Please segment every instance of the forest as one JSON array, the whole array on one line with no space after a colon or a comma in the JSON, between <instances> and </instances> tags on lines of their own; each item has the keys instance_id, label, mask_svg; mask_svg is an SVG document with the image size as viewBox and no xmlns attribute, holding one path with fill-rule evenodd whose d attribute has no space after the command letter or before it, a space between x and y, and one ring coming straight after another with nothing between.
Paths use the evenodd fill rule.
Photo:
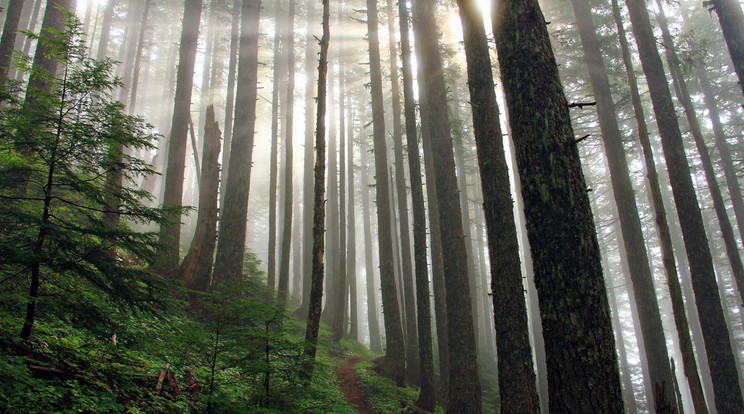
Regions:
<instances>
[{"instance_id":1,"label":"forest","mask_svg":"<svg viewBox=\"0 0 744 414\"><path fill-rule=\"evenodd\" d=\"M0 0L0 351L0 413L557 413L744 414L744 50L744 11L734 0Z\"/></svg>"}]
</instances>

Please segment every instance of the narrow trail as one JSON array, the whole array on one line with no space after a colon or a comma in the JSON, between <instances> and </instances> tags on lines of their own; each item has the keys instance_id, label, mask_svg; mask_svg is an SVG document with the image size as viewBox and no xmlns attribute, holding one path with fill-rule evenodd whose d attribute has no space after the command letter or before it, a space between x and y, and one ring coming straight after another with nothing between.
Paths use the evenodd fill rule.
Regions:
<instances>
[{"instance_id":1,"label":"narrow trail","mask_svg":"<svg viewBox=\"0 0 744 414\"><path fill-rule=\"evenodd\" d=\"M353 367L360 362L366 359L362 357L354 357L338 367L335 373L336 376L339 380L339 387L349 404L362 414L374 414L374 412L368 405L364 399L364 392L360 387L355 373Z\"/></svg>"}]
</instances>

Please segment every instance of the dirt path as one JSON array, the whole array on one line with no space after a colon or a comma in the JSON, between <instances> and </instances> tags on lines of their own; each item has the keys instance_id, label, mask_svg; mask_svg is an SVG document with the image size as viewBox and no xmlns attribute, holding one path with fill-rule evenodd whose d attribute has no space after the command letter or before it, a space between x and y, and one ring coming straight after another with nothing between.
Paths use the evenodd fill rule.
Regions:
<instances>
[{"instance_id":1,"label":"dirt path","mask_svg":"<svg viewBox=\"0 0 744 414\"><path fill-rule=\"evenodd\" d=\"M356 375L353 368L354 366L365 359L361 357L355 357L338 367L335 373L336 376L339 380L339 387L345 396L346 400L361 414L375 414L370 407L369 407L364 399L364 394L358 383Z\"/></svg>"}]
</instances>

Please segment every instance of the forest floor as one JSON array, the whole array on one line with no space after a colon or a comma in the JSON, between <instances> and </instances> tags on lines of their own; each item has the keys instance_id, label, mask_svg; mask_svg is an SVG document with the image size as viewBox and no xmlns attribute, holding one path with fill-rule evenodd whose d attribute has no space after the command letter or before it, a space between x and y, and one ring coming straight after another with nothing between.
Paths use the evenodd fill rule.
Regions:
<instances>
[{"instance_id":1,"label":"forest floor","mask_svg":"<svg viewBox=\"0 0 744 414\"><path fill-rule=\"evenodd\" d=\"M374 412L367 403L364 397L364 392L360 386L354 368L355 365L369 359L361 356L357 356L352 358L342 365L337 368L335 374L339 381L339 387L349 404L361 414L373 414Z\"/></svg>"}]
</instances>

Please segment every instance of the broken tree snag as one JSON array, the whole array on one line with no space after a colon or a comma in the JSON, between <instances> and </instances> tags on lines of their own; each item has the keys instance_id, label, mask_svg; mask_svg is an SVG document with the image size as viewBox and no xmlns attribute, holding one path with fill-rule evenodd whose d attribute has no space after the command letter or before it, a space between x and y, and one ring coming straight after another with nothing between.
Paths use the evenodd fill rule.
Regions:
<instances>
[{"instance_id":1,"label":"broken tree snag","mask_svg":"<svg viewBox=\"0 0 744 414\"><path fill-rule=\"evenodd\" d=\"M170 364L167 363L161 371L157 379L157 382L155 387L155 391L160 391L162 388L163 383L166 375L169 368Z\"/></svg>"},{"instance_id":2,"label":"broken tree snag","mask_svg":"<svg viewBox=\"0 0 744 414\"><path fill-rule=\"evenodd\" d=\"M200 395L202 388L199 384L196 375L194 368L190 368L185 371L184 376L187 381L189 385L187 389L188 393L193 397L196 397Z\"/></svg>"},{"instance_id":3,"label":"broken tree snag","mask_svg":"<svg viewBox=\"0 0 744 414\"><path fill-rule=\"evenodd\" d=\"M206 291L209 286L217 235L218 199L219 175L220 166L218 160L221 147L221 132L215 117L214 106L210 105L207 109L202 154L202 177L199 187L199 203L196 230L189 251L180 268L181 279L187 288L199 291Z\"/></svg>"}]
</instances>

